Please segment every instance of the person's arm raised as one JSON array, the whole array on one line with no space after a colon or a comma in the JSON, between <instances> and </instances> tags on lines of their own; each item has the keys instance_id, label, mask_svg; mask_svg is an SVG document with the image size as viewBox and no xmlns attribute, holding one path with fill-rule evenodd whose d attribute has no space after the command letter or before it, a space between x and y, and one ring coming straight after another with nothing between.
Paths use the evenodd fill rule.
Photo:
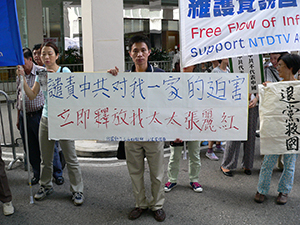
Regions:
<instances>
[{"instance_id":1,"label":"person's arm raised","mask_svg":"<svg viewBox=\"0 0 300 225\"><path fill-rule=\"evenodd\" d=\"M26 81L25 76L24 68L23 67L19 65L17 70L17 74L21 80L21 77L19 76L23 76L24 84L24 90L29 99L31 100L35 99L38 94L40 91L40 86L38 82L35 82L32 88L29 87Z\"/></svg>"}]
</instances>

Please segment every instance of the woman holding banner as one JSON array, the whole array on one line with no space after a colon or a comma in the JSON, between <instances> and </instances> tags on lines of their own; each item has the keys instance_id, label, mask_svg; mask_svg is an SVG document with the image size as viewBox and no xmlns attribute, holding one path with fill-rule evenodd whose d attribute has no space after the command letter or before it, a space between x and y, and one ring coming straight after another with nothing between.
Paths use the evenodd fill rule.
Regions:
<instances>
[{"instance_id":1,"label":"woman holding banner","mask_svg":"<svg viewBox=\"0 0 300 225\"><path fill-rule=\"evenodd\" d=\"M32 89L28 85L25 78L24 81L24 89L26 94L29 98L31 100L35 98L39 92L41 87L45 98L45 102L39 129L39 140L42 160L41 165L40 187L34 198L37 200L41 200L53 192L52 173L52 165L55 140L48 140L48 111L47 78L47 73L40 72L36 79ZM77 206L82 204L84 200L83 191L83 183L82 176L75 150L74 141L68 140L59 140L65 159L67 165L70 182L70 189L73 194L72 201ZM56 62L59 56L59 52L57 46L51 42L46 42L41 47L41 58L48 72L57 72L70 73L71 71L66 67L60 67ZM18 66L18 74L24 76L24 71L22 66ZM42 80L47 85L43 86Z\"/></svg>"},{"instance_id":2,"label":"woman holding banner","mask_svg":"<svg viewBox=\"0 0 300 225\"><path fill-rule=\"evenodd\" d=\"M294 180L295 165L298 154L285 154L283 157L284 165L284 169L279 181L278 188L279 193L276 202L281 205L286 204L289 194L293 186ZM257 192L254 199L257 203L261 203L265 200L265 196L268 192L270 188L270 184L273 170L279 156L280 155L265 155L260 171ZM292 81L296 80L294 76L300 68L300 56L293 54L287 54L278 58L278 67L277 67L280 77L283 78L283 81ZM264 83L265 87L268 84Z\"/></svg>"}]
</instances>

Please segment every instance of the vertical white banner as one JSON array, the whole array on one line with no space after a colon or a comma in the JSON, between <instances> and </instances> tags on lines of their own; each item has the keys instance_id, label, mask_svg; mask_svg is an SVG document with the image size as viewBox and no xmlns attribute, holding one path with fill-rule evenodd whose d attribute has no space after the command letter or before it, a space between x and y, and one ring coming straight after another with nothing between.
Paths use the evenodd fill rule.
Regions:
<instances>
[{"instance_id":1,"label":"vertical white banner","mask_svg":"<svg viewBox=\"0 0 300 225\"><path fill-rule=\"evenodd\" d=\"M232 60L232 69L234 73L248 73L249 75L249 93L254 94L254 93L258 93L258 84L262 84L262 75L263 77L262 70L262 66L263 66L259 55L251 55L247 56L241 56L230 59Z\"/></svg>"},{"instance_id":2,"label":"vertical white banner","mask_svg":"<svg viewBox=\"0 0 300 225\"><path fill-rule=\"evenodd\" d=\"M299 153L300 121L300 81L289 81L285 82L268 83L266 87L259 85L260 105L259 104L260 126L260 148L261 154L284 154Z\"/></svg>"}]
</instances>

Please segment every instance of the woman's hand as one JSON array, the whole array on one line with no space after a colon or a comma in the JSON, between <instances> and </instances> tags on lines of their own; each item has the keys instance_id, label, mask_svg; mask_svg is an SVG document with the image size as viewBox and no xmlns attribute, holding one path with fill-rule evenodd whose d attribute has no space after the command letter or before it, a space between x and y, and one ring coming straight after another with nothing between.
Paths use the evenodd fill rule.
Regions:
<instances>
[{"instance_id":1,"label":"woman's hand","mask_svg":"<svg viewBox=\"0 0 300 225\"><path fill-rule=\"evenodd\" d=\"M266 86L267 86L267 83L272 83L269 81L263 82L263 85Z\"/></svg>"},{"instance_id":2,"label":"woman's hand","mask_svg":"<svg viewBox=\"0 0 300 225\"><path fill-rule=\"evenodd\" d=\"M119 70L116 66L114 67L116 68L112 69L106 71L114 76L118 75Z\"/></svg>"},{"instance_id":3,"label":"woman's hand","mask_svg":"<svg viewBox=\"0 0 300 225\"><path fill-rule=\"evenodd\" d=\"M251 108L255 107L258 101L258 99L256 97L250 101L249 104L249 108Z\"/></svg>"}]
</instances>

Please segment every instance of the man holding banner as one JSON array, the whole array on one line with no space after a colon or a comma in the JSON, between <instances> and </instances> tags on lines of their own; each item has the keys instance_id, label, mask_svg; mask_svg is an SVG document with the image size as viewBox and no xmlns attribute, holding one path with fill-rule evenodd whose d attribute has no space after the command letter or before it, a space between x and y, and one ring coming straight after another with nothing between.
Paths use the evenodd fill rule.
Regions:
<instances>
[{"instance_id":1,"label":"man holding banner","mask_svg":"<svg viewBox=\"0 0 300 225\"><path fill-rule=\"evenodd\" d=\"M160 222L164 221L166 216L164 211L162 208L165 200L163 184L164 170L164 141L158 141L130 142L126 141L125 144L126 160L128 169L132 182L133 191L135 196L136 204L135 208L130 212L129 217L130 220L134 220L140 217L148 208L153 211L155 219ZM131 38L129 42L129 54L132 59L134 64L129 72L165 72L159 68L155 68L148 62L148 58L151 52L150 42L147 37L140 35L136 35ZM144 179L144 157L146 157L149 165L151 182L151 189L152 197L150 202L148 202L145 194ZM107 71L113 75L117 75L119 71L117 67Z\"/></svg>"},{"instance_id":2,"label":"man holding banner","mask_svg":"<svg viewBox=\"0 0 300 225\"><path fill-rule=\"evenodd\" d=\"M218 60L218 64L217 66L215 61L212 62L214 67L212 71L210 72L215 73L230 73L230 71L229 66L228 68L229 62L227 58L226 59ZM216 161L220 159L214 154L213 147L214 141L209 141L208 144L208 149L206 153L206 157L210 159L211 160ZM220 141L216 141L216 151L220 152L224 152L224 148L222 146L221 148L221 143Z\"/></svg>"}]
</instances>

